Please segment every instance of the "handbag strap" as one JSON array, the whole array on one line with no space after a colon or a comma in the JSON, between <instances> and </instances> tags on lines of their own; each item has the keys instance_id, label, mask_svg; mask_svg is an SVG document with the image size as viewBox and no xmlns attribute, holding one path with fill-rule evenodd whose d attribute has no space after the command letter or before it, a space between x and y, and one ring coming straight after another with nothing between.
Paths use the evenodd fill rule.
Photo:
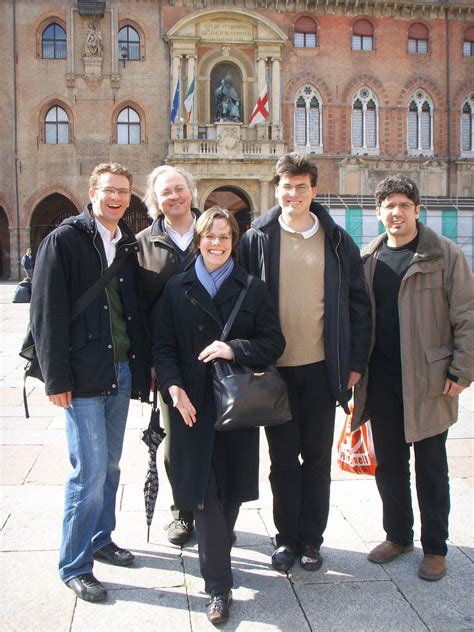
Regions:
<instances>
[{"instance_id":1,"label":"handbag strap","mask_svg":"<svg viewBox=\"0 0 474 632\"><path fill-rule=\"evenodd\" d=\"M119 258L115 257L112 263L98 280L82 294L72 307L70 318L71 323L79 314L83 312L86 308L98 295L105 286L117 273L121 267L124 261L124 257Z\"/></svg>"},{"instance_id":2,"label":"handbag strap","mask_svg":"<svg viewBox=\"0 0 474 632\"><path fill-rule=\"evenodd\" d=\"M243 288L240 292L236 302L224 326L221 336L219 340L221 341L225 341L229 334L230 330L234 323L236 317L238 313L249 288L252 282L253 278L251 275L248 280L247 286Z\"/></svg>"}]
</instances>

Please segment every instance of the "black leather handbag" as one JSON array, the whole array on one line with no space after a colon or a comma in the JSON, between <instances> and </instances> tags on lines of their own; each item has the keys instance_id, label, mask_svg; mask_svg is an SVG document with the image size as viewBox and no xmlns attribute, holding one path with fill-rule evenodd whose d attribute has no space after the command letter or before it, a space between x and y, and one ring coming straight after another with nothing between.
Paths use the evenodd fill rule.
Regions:
<instances>
[{"instance_id":1,"label":"black leather handbag","mask_svg":"<svg viewBox=\"0 0 474 632\"><path fill-rule=\"evenodd\" d=\"M273 365L268 365L261 367L252 367L241 365L222 359L218 359L213 362L213 383L216 411L215 429L221 431L228 431L263 426L276 426L291 420L291 414L286 383L280 375L277 368ZM224 328L220 340L225 341L247 292L248 286L243 288Z\"/></svg>"}]
</instances>

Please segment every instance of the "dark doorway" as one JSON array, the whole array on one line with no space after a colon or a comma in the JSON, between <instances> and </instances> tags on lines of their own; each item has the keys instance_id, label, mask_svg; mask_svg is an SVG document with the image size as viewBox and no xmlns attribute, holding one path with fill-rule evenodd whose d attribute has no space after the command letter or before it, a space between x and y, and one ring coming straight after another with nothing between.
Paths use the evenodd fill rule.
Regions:
<instances>
[{"instance_id":1,"label":"dark doorway","mask_svg":"<svg viewBox=\"0 0 474 632\"><path fill-rule=\"evenodd\" d=\"M10 239L8 219L5 210L0 206L0 278L9 278L11 270L10 267Z\"/></svg>"},{"instance_id":2,"label":"dark doorway","mask_svg":"<svg viewBox=\"0 0 474 632\"><path fill-rule=\"evenodd\" d=\"M37 205L32 215L30 244L35 255L39 244L45 236L57 227L64 219L78 214L78 211L73 203L62 194L56 193L48 196Z\"/></svg>"},{"instance_id":3,"label":"dark doorway","mask_svg":"<svg viewBox=\"0 0 474 632\"><path fill-rule=\"evenodd\" d=\"M132 194L130 205L125 214L123 219L127 224L134 234L136 234L148 227L152 221L147 214L147 207L139 198Z\"/></svg>"},{"instance_id":4,"label":"dark doorway","mask_svg":"<svg viewBox=\"0 0 474 632\"><path fill-rule=\"evenodd\" d=\"M204 206L204 211L213 206L219 206L232 212L239 225L241 236L250 226L251 221L250 210L250 204L246 195L237 189L232 187L220 187L212 192L207 199Z\"/></svg>"}]
</instances>

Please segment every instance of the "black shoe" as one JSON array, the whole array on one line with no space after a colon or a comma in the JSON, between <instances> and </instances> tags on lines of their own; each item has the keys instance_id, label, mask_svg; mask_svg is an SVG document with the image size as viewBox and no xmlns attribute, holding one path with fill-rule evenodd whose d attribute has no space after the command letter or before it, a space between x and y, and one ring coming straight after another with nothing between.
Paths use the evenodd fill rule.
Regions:
<instances>
[{"instance_id":1,"label":"black shoe","mask_svg":"<svg viewBox=\"0 0 474 632\"><path fill-rule=\"evenodd\" d=\"M64 583L80 598L86 601L93 602L97 602L104 601L107 597L107 592L103 585L96 579L92 573L87 573L74 577Z\"/></svg>"},{"instance_id":2,"label":"black shoe","mask_svg":"<svg viewBox=\"0 0 474 632\"><path fill-rule=\"evenodd\" d=\"M210 597L210 601L208 602L206 612L208 620L215 625L218 625L226 622L229 618L229 607L232 601L232 591L227 591L229 592L214 595Z\"/></svg>"},{"instance_id":3,"label":"black shoe","mask_svg":"<svg viewBox=\"0 0 474 632\"><path fill-rule=\"evenodd\" d=\"M315 571L320 569L323 561L318 548L314 546L310 545L302 545L300 551L301 555L300 562L301 566L304 570L311 571Z\"/></svg>"},{"instance_id":4,"label":"black shoe","mask_svg":"<svg viewBox=\"0 0 474 632\"><path fill-rule=\"evenodd\" d=\"M176 545L182 545L188 542L192 535L194 527L192 522L183 520L175 520L164 528L168 531L167 536L169 542Z\"/></svg>"},{"instance_id":5,"label":"black shoe","mask_svg":"<svg viewBox=\"0 0 474 632\"><path fill-rule=\"evenodd\" d=\"M94 558L118 566L129 566L133 564L135 557L130 551L119 547L113 542L94 552Z\"/></svg>"},{"instance_id":6,"label":"black shoe","mask_svg":"<svg viewBox=\"0 0 474 632\"><path fill-rule=\"evenodd\" d=\"M273 553L271 557L272 564L275 569L279 571L287 571L293 566L295 559L295 550L292 546L284 545L278 547Z\"/></svg>"}]
</instances>

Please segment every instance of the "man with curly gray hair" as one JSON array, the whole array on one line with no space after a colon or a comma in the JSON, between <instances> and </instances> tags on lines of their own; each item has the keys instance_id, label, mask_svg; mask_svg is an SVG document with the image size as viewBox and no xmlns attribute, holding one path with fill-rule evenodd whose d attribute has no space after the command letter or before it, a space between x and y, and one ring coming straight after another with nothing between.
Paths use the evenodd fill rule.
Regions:
<instances>
[{"instance_id":1,"label":"man with curly gray hair","mask_svg":"<svg viewBox=\"0 0 474 632\"><path fill-rule=\"evenodd\" d=\"M140 232L137 236L139 247L139 261L141 268L141 278L149 311L152 331L155 327L159 301L167 281L173 276L190 268L194 263L196 256L193 244L194 228L199 212L195 207L196 189L191 175L183 170L166 165L162 165L154 169L148 176L147 189L144 199L150 217L154 220L151 226ZM168 539L172 544L181 545L188 541L193 531L193 515L191 511L185 511L171 506L173 520L168 527ZM165 449L165 469L169 472L169 418L167 406L160 402L163 421L168 437Z\"/></svg>"}]
</instances>

